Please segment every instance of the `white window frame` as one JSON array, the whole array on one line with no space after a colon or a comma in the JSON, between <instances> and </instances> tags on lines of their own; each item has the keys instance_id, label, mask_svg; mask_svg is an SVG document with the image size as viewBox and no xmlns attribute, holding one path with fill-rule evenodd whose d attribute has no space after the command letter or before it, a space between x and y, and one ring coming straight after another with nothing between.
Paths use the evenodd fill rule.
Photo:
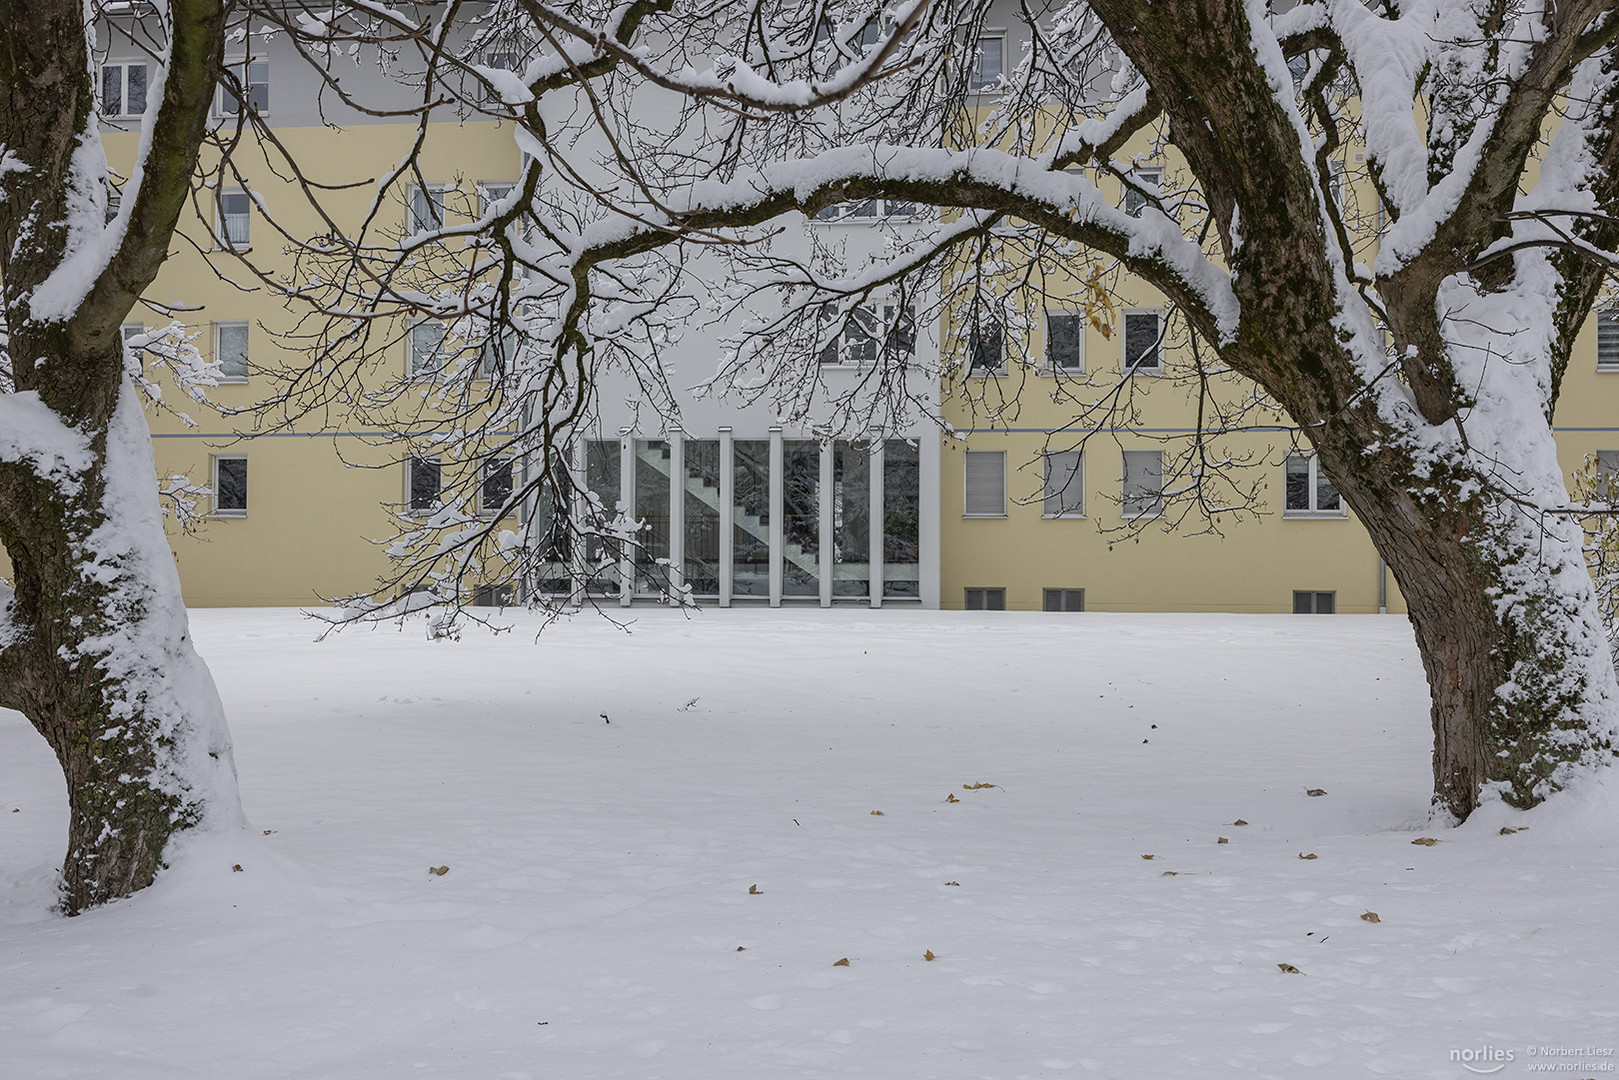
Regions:
<instances>
[{"instance_id":1,"label":"white window frame","mask_svg":"<svg viewBox=\"0 0 1619 1080\"><path fill-rule=\"evenodd\" d=\"M1009 373L1008 355L1009 351L1005 325L1001 320L992 317L980 324L980 328L994 331L998 346L998 362L994 367L975 364L976 345L974 329L970 324L963 324L961 338L966 376L973 378L1001 378Z\"/></svg>"},{"instance_id":2,"label":"white window frame","mask_svg":"<svg viewBox=\"0 0 1619 1080\"><path fill-rule=\"evenodd\" d=\"M1127 215L1133 218L1139 218L1151 202L1150 198L1126 183L1123 187L1123 198L1121 207ZM1161 189L1164 171L1161 167L1148 167L1133 170L1137 183L1141 185Z\"/></svg>"},{"instance_id":3,"label":"white window frame","mask_svg":"<svg viewBox=\"0 0 1619 1080\"><path fill-rule=\"evenodd\" d=\"M1121 509L1125 518L1131 520L1157 518L1163 516L1165 505L1163 490L1163 479L1164 467L1162 450L1141 449L1123 451L1121 477ZM1149 509L1130 510L1131 493L1129 487L1130 479L1130 462L1133 457L1143 457L1147 455L1155 455L1158 460L1159 489L1155 502Z\"/></svg>"},{"instance_id":4,"label":"white window frame","mask_svg":"<svg viewBox=\"0 0 1619 1080\"><path fill-rule=\"evenodd\" d=\"M404 503L406 515L413 517L430 517L443 506L444 485L443 480L443 463L441 458L435 455L413 455L405 459L404 480ZM415 469L418 462L438 467L438 486L434 496L434 507L416 507L415 502Z\"/></svg>"},{"instance_id":5,"label":"white window frame","mask_svg":"<svg viewBox=\"0 0 1619 1080\"><path fill-rule=\"evenodd\" d=\"M219 188L216 193L215 205L216 209L216 219L215 228L216 240L220 248L225 250L245 252L251 250L251 239L252 233L251 222L253 199L247 191L239 188ZM229 220L234 216L226 211L226 197L234 198L238 196L245 200L247 210L241 217L245 223L245 239L238 241L232 240L229 235Z\"/></svg>"},{"instance_id":6,"label":"white window frame","mask_svg":"<svg viewBox=\"0 0 1619 1080\"><path fill-rule=\"evenodd\" d=\"M497 199L503 199L516 189L519 184L515 181L491 180L478 181L476 186L479 198L479 207L480 217L487 217L493 205ZM499 195L493 194L498 191Z\"/></svg>"},{"instance_id":7,"label":"white window frame","mask_svg":"<svg viewBox=\"0 0 1619 1080\"><path fill-rule=\"evenodd\" d=\"M422 232L444 229L447 220L448 213L446 195L450 185L442 183L429 183L425 185L410 184L407 190L406 218L408 235L415 235ZM432 223L422 223L418 215L417 201L419 196L425 196L429 204L438 206L439 220L436 225Z\"/></svg>"},{"instance_id":8,"label":"white window frame","mask_svg":"<svg viewBox=\"0 0 1619 1080\"><path fill-rule=\"evenodd\" d=\"M1088 316L1081 308L1048 307L1045 312L1044 328L1045 340L1043 373L1049 375L1082 375L1086 373ZM1051 321L1054 316L1061 318L1073 318L1079 322L1079 349L1077 365L1059 365L1053 355Z\"/></svg>"},{"instance_id":9,"label":"white window frame","mask_svg":"<svg viewBox=\"0 0 1619 1080\"><path fill-rule=\"evenodd\" d=\"M262 107L255 109L260 116L270 115L269 100L271 82L268 57L237 55L227 59L223 67L233 69L250 105L253 98L253 87L261 84L264 88ZM240 110L232 107L229 100L234 96L222 82L216 89L214 105L214 117L222 119L236 117ZM261 83L250 82L254 67L261 68L264 77Z\"/></svg>"},{"instance_id":10,"label":"white window frame","mask_svg":"<svg viewBox=\"0 0 1619 1080\"><path fill-rule=\"evenodd\" d=\"M909 201L878 198L869 200L832 204L809 218L812 224L864 224L883 221L913 221L922 219L924 209L921 204Z\"/></svg>"},{"instance_id":11,"label":"white window frame","mask_svg":"<svg viewBox=\"0 0 1619 1080\"><path fill-rule=\"evenodd\" d=\"M210 516L217 518L247 518L250 504L246 488L248 479L247 454L213 454L210 460L210 479L214 502L214 506ZM241 508L223 508L219 506L219 464L226 460L243 462L244 481L243 504Z\"/></svg>"},{"instance_id":12,"label":"white window frame","mask_svg":"<svg viewBox=\"0 0 1619 1080\"><path fill-rule=\"evenodd\" d=\"M972 64L968 76L968 92L973 93L983 93L994 92L1006 75L1006 34L1003 29L993 28L986 28L977 39L975 51L971 59ZM980 76L984 66L983 62L987 54L987 46L993 42L1000 61L997 76L993 82L983 81Z\"/></svg>"},{"instance_id":13,"label":"white window frame","mask_svg":"<svg viewBox=\"0 0 1619 1080\"><path fill-rule=\"evenodd\" d=\"M1288 519L1342 519L1347 517L1347 509L1341 492L1338 493L1339 507L1335 509L1319 509L1318 503L1320 475L1318 455L1306 453L1289 453L1283 464L1283 518ZM1307 460L1309 484L1308 493L1310 506L1306 509L1288 508L1286 486L1288 465L1294 460Z\"/></svg>"},{"instance_id":14,"label":"white window frame","mask_svg":"<svg viewBox=\"0 0 1619 1080\"><path fill-rule=\"evenodd\" d=\"M966 450L963 459L963 518L1006 518L1006 452L1002 450ZM983 462L983 469L999 468L1000 505L997 510L973 509L972 493L973 464L975 460Z\"/></svg>"},{"instance_id":15,"label":"white window frame","mask_svg":"<svg viewBox=\"0 0 1619 1080\"><path fill-rule=\"evenodd\" d=\"M485 458L479 469L477 495L479 516L486 520L495 520L504 503L494 506L488 505L485 500L486 484L490 478L491 467L502 466L509 472L511 490L514 494L518 488L517 459L508 457ZM509 510L508 516L517 513L514 507Z\"/></svg>"},{"instance_id":16,"label":"white window frame","mask_svg":"<svg viewBox=\"0 0 1619 1080\"><path fill-rule=\"evenodd\" d=\"M1120 354L1121 372L1126 376L1161 376L1165 370L1166 324L1166 313L1163 307L1126 307L1121 314ZM1151 315L1156 319L1157 337L1155 349L1158 361L1153 365L1131 364L1128 360L1129 336L1128 332L1129 320L1131 316Z\"/></svg>"},{"instance_id":17,"label":"white window frame","mask_svg":"<svg viewBox=\"0 0 1619 1080\"><path fill-rule=\"evenodd\" d=\"M222 361L222 339L224 330L242 329L248 341L244 350L244 362L250 364L251 350L251 335L250 324L245 321L216 321L213 325L213 346L215 359L221 363L221 374L216 377L220 384L248 384L249 374L229 375L223 374Z\"/></svg>"},{"instance_id":18,"label":"white window frame","mask_svg":"<svg viewBox=\"0 0 1619 1080\"><path fill-rule=\"evenodd\" d=\"M481 57L482 65L487 68L509 72L520 77L526 66L522 52L509 48L499 48L485 51ZM490 86L482 86L481 105L503 105L503 100Z\"/></svg>"},{"instance_id":19,"label":"white window frame","mask_svg":"<svg viewBox=\"0 0 1619 1080\"><path fill-rule=\"evenodd\" d=\"M444 373L445 343L448 337L448 330L442 323L431 319L423 319L417 321L410 326L405 335L407 377L411 379L430 379L439 377ZM416 338L417 331L425 326L435 327L439 334L438 341L431 364L424 364L418 353Z\"/></svg>"},{"instance_id":20,"label":"white window frame","mask_svg":"<svg viewBox=\"0 0 1619 1080\"><path fill-rule=\"evenodd\" d=\"M129 110L129 70L134 67L142 68L145 72L146 84L144 92L150 105L151 81L151 64L138 60L119 60L102 64L99 69L97 86L98 106L102 120L124 120L141 118L145 110L133 111ZM107 111L104 92L106 72L117 69L119 73L120 107L118 111Z\"/></svg>"},{"instance_id":21,"label":"white window frame","mask_svg":"<svg viewBox=\"0 0 1619 1080\"><path fill-rule=\"evenodd\" d=\"M1596 324L1594 328L1596 352L1596 371L1603 373L1619 373L1619 303L1602 305L1596 312ZM1608 328L1604 331L1605 322Z\"/></svg>"},{"instance_id":22,"label":"white window frame","mask_svg":"<svg viewBox=\"0 0 1619 1080\"><path fill-rule=\"evenodd\" d=\"M1078 449L1043 452L1041 457L1042 477L1042 519L1085 519L1085 491L1084 487L1085 467L1083 450ZM1073 454L1075 461L1069 479L1061 489L1053 490L1052 483L1054 458L1061 458ZM1051 508L1054 499L1061 508L1054 513Z\"/></svg>"},{"instance_id":23,"label":"white window frame","mask_svg":"<svg viewBox=\"0 0 1619 1080\"><path fill-rule=\"evenodd\" d=\"M884 349L886 344L878 334L872 333L857 341L852 335L851 329L855 321L864 319L864 325L876 330L886 327L899 313L898 305L878 300L860 305L851 313L854 318L844 322L840 328L837 340L822 348L819 360L823 368L868 368L887 359L902 360L914 357L916 345L914 311L908 309L905 317L911 329L910 349L902 355L897 351ZM853 357L856 348L869 348L872 355L868 361ZM823 309L827 325L836 319L836 313Z\"/></svg>"},{"instance_id":24,"label":"white window frame","mask_svg":"<svg viewBox=\"0 0 1619 1080\"><path fill-rule=\"evenodd\" d=\"M979 587L966 587L963 592L964 602L964 610L973 611L1006 611L1006 589L1002 586L989 587L981 586ZM971 601L974 593L979 594L984 603L978 606L972 605ZM998 598L1000 602L999 606L992 606L988 603L992 595Z\"/></svg>"}]
</instances>

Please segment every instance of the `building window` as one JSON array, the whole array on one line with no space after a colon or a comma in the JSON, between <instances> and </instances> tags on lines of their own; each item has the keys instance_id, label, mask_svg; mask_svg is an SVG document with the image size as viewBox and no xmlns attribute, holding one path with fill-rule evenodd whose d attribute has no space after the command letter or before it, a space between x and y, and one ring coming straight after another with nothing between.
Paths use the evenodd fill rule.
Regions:
<instances>
[{"instance_id":1,"label":"building window","mask_svg":"<svg viewBox=\"0 0 1619 1080\"><path fill-rule=\"evenodd\" d=\"M1123 357L1123 369L1126 374L1160 374L1162 367L1163 311L1156 309L1127 309L1124 314Z\"/></svg>"},{"instance_id":2,"label":"building window","mask_svg":"<svg viewBox=\"0 0 1619 1080\"><path fill-rule=\"evenodd\" d=\"M502 459L491 459L484 462L479 494L480 512L485 517L494 517L501 514L506 508L514 491L514 469L512 460Z\"/></svg>"},{"instance_id":3,"label":"building window","mask_svg":"<svg viewBox=\"0 0 1619 1080\"><path fill-rule=\"evenodd\" d=\"M977 42L977 52L969 83L969 89L973 91L991 90L998 86L1004 73L1004 38L1000 36L981 36Z\"/></svg>"},{"instance_id":4,"label":"building window","mask_svg":"<svg viewBox=\"0 0 1619 1080\"><path fill-rule=\"evenodd\" d=\"M138 356L145 351L137 346L131 346L130 342L144 333L143 323L123 323L120 328L121 336L125 346Z\"/></svg>"},{"instance_id":5,"label":"building window","mask_svg":"<svg viewBox=\"0 0 1619 1080\"><path fill-rule=\"evenodd\" d=\"M246 517L248 503L248 490L247 486L248 468L246 456L215 455L212 460L212 485L214 493L214 516L233 517Z\"/></svg>"},{"instance_id":6,"label":"building window","mask_svg":"<svg viewBox=\"0 0 1619 1080\"><path fill-rule=\"evenodd\" d=\"M1285 516L1301 516L1311 514L1340 516L1344 514L1341 496L1330 480L1319 468L1319 458L1314 455L1293 454L1287 457L1285 465Z\"/></svg>"},{"instance_id":7,"label":"building window","mask_svg":"<svg viewBox=\"0 0 1619 1080\"><path fill-rule=\"evenodd\" d=\"M515 589L511 583L504 584L485 584L477 586L474 595L473 607L506 607L514 604Z\"/></svg>"},{"instance_id":8,"label":"building window","mask_svg":"<svg viewBox=\"0 0 1619 1080\"><path fill-rule=\"evenodd\" d=\"M859 222L889 219L907 219L919 216L920 206L913 202L878 198L859 202L837 203L827 207L815 214L811 220L817 222Z\"/></svg>"},{"instance_id":9,"label":"building window","mask_svg":"<svg viewBox=\"0 0 1619 1080\"><path fill-rule=\"evenodd\" d=\"M431 512L437 508L442 487L441 463L433 459L413 457L407 461L407 477L409 509L413 512Z\"/></svg>"},{"instance_id":10,"label":"building window","mask_svg":"<svg viewBox=\"0 0 1619 1080\"><path fill-rule=\"evenodd\" d=\"M965 593L964 606L965 610L1005 610L1005 588L966 588Z\"/></svg>"},{"instance_id":11,"label":"building window","mask_svg":"<svg viewBox=\"0 0 1619 1080\"><path fill-rule=\"evenodd\" d=\"M267 60L252 60L238 59L227 63L228 71L243 88L249 109L259 114L267 114L269 110L269 64ZM241 102L230 85L221 83L218 109L220 116L232 116L241 112Z\"/></svg>"},{"instance_id":12,"label":"building window","mask_svg":"<svg viewBox=\"0 0 1619 1080\"><path fill-rule=\"evenodd\" d=\"M520 74L523 69L521 56L516 51L492 51L486 53L484 66L493 69ZM486 86L483 91L483 104L501 104L503 99L497 88Z\"/></svg>"},{"instance_id":13,"label":"building window","mask_svg":"<svg viewBox=\"0 0 1619 1080\"><path fill-rule=\"evenodd\" d=\"M1137 188L1147 188L1158 189L1162 182L1162 169L1140 169L1135 171L1136 182L1137 186L1125 185L1123 209L1128 216L1138 219L1150 201L1149 196Z\"/></svg>"},{"instance_id":14,"label":"building window","mask_svg":"<svg viewBox=\"0 0 1619 1080\"><path fill-rule=\"evenodd\" d=\"M407 369L412 376L420 376L436 374L441 370L444 362L444 346L445 330L440 322L425 320L412 326L407 336Z\"/></svg>"},{"instance_id":15,"label":"building window","mask_svg":"<svg viewBox=\"0 0 1619 1080\"><path fill-rule=\"evenodd\" d=\"M121 208L121 192L114 188L109 188L107 192L107 201L104 216L104 224L111 224L117 217Z\"/></svg>"},{"instance_id":16,"label":"building window","mask_svg":"<svg viewBox=\"0 0 1619 1080\"><path fill-rule=\"evenodd\" d=\"M1598 309L1596 328L1597 347L1597 370L1602 371L1619 371L1619 305L1610 305Z\"/></svg>"},{"instance_id":17,"label":"building window","mask_svg":"<svg viewBox=\"0 0 1619 1080\"><path fill-rule=\"evenodd\" d=\"M1346 171L1346 166L1343 160L1329 160L1328 187L1328 194L1334 206L1341 212L1344 206L1344 195Z\"/></svg>"},{"instance_id":18,"label":"building window","mask_svg":"<svg viewBox=\"0 0 1619 1080\"><path fill-rule=\"evenodd\" d=\"M1598 477L1613 482L1619 482L1619 450L1600 450L1595 453L1595 472Z\"/></svg>"},{"instance_id":19,"label":"building window","mask_svg":"<svg viewBox=\"0 0 1619 1080\"><path fill-rule=\"evenodd\" d=\"M217 198L218 221L217 226L217 236L221 245L227 248L242 249L250 245L250 221L251 199L244 190L221 190Z\"/></svg>"},{"instance_id":20,"label":"building window","mask_svg":"<svg viewBox=\"0 0 1619 1080\"><path fill-rule=\"evenodd\" d=\"M965 451L965 498L964 511L966 517L1005 517L1005 451L972 451Z\"/></svg>"},{"instance_id":21,"label":"building window","mask_svg":"<svg viewBox=\"0 0 1619 1080\"><path fill-rule=\"evenodd\" d=\"M101 115L107 119L140 117L146 111L148 67L145 63L104 64L101 69Z\"/></svg>"},{"instance_id":22,"label":"building window","mask_svg":"<svg viewBox=\"0 0 1619 1080\"><path fill-rule=\"evenodd\" d=\"M975 322L968 333L967 348L970 375L991 376L1004 373L1004 359L1005 355L1003 326L996 319L986 319L981 322Z\"/></svg>"},{"instance_id":23,"label":"building window","mask_svg":"<svg viewBox=\"0 0 1619 1080\"><path fill-rule=\"evenodd\" d=\"M1042 516L1049 518L1062 517L1080 517L1084 515L1082 454L1079 450L1048 452L1043 455L1043 501Z\"/></svg>"},{"instance_id":24,"label":"building window","mask_svg":"<svg viewBox=\"0 0 1619 1080\"><path fill-rule=\"evenodd\" d=\"M1331 591L1293 591L1293 614L1335 614L1335 593Z\"/></svg>"},{"instance_id":25,"label":"building window","mask_svg":"<svg viewBox=\"0 0 1619 1080\"><path fill-rule=\"evenodd\" d=\"M410 232L417 233L441 228L445 219L445 207L446 189L441 185L432 185L425 187L413 185L409 190Z\"/></svg>"},{"instance_id":26,"label":"building window","mask_svg":"<svg viewBox=\"0 0 1619 1080\"><path fill-rule=\"evenodd\" d=\"M1046 365L1049 371L1082 375L1085 369L1084 352L1086 317L1081 311L1048 311L1046 317Z\"/></svg>"},{"instance_id":27,"label":"building window","mask_svg":"<svg viewBox=\"0 0 1619 1080\"><path fill-rule=\"evenodd\" d=\"M244 383L248 380L249 332L248 324L244 322L214 323L214 357L219 369L218 380L227 383Z\"/></svg>"},{"instance_id":28,"label":"building window","mask_svg":"<svg viewBox=\"0 0 1619 1080\"><path fill-rule=\"evenodd\" d=\"M496 205L507 199L516 187L515 183L508 181L486 181L478 183L478 190L480 198L480 216L488 217Z\"/></svg>"},{"instance_id":29,"label":"building window","mask_svg":"<svg viewBox=\"0 0 1619 1080\"><path fill-rule=\"evenodd\" d=\"M1045 588L1043 592L1042 610L1049 612L1081 612L1085 610L1083 589L1055 588Z\"/></svg>"},{"instance_id":30,"label":"building window","mask_svg":"<svg viewBox=\"0 0 1619 1080\"><path fill-rule=\"evenodd\" d=\"M1127 516L1136 517L1157 516L1163 512L1163 452L1156 450L1139 451L1127 451L1123 453L1124 471L1122 487L1123 512Z\"/></svg>"},{"instance_id":31,"label":"building window","mask_svg":"<svg viewBox=\"0 0 1619 1080\"><path fill-rule=\"evenodd\" d=\"M915 352L915 325L909 309L902 310L896 305L860 305L850 312L836 339L823 348L820 358L822 365L873 365L880 356L889 361L908 360ZM838 317L835 309L822 308L822 325L834 322Z\"/></svg>"}]
</instances>

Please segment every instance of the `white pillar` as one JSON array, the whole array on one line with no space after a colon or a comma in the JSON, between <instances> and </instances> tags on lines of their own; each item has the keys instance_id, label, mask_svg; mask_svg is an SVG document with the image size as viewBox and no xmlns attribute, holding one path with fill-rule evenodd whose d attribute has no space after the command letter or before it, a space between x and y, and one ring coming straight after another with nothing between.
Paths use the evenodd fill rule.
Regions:
<instances>
[{"instance_id":1,"label":"white pillar","mask_svg":"<svg viewBox=\"0 0 1619 1080\"><path fill-rule=\"evenodd\" d=\"M883 488L884 445L880 437L873 440L869 469L870 520L869 535L870 557L870 603L872 608L881 608L883 595L883 565L884 545L883 522L884 493Z\"/></svg>"},{"instance_id":2,"label":"white pillar","mask_svg":"<svg viewBox=\"0 0 1619 1080\"><path fill-rule=\"evenodd\" d=\"M919 462L919 595L923 608L938 609L941 605L941 440L938 433L925 428L917 435Z\"/></svg>"},{"instance_id":3,"label":"white pillar","mask_svg":"<svg viewBox=\"0 0 1619 1080\"><path fill-rule=\"evenodd\" d=\"M719 482L720 496L719 519L719 607L732 606L733 588L734 541L734 452L732 427L719 427Z\"/></svg>"},{"instance_id":4,"label":"white pillar","mask_svg":"<svg viewBox=\"0 0 1619 1080\"><path fill-rule=\"evenodd\" d=\"M668 579L675 599L679 603L684 596L684 521L685 489L684 442L683 433L677 431L668 441L670 451L669 486L669 562Z\"/></svg>"},{"instance_id":5,"label":"white pillar","mask_svg":"<svg viewBox=\"0 0 1619 1080\"><path fill-rule=\"evenodd\" d=\"M820 603L823 608L831 606L833 597L833 577L835 568L833 498L835 441L827 440L820 445L819 502L819 583Z\"/></svg>"},{"instance_id":6,"label":"white pillar","mask_svg":"<svg viewBox=\"0 0 1619 1080\"><path fill-rule=\"evenodd\" d=\"M585 520L587 504L585 494L586 490L588 439L578 437L569 450L568 474L571 482L568 510L569 515L568 526L571 530ZM574 607L583 607L586 596L586 539L575 531L569 538L569 563L570 593L568 603Z\"/></svg>"},{"instance_id":7,"label":"white pillar","mask_svg":"<svg viewBox=\"0 0 1619 1080\"><path fill-rule=\"evenodd\" d=\"M780 607L783 588L782 566L784 551L782 515L784 499L784 451L782 428L773 425L769 430L769 473L768 490L769 512L768 534L769 538L769 606Z\"/></svg>"},{"instance_id":8,"label":"white pillar","mask_svg":"<svg viewBox=\"0 0 1619 1080\"><path fill-rule=\"evenodd\" d=\"M620 447L621 476L620 481L620 510L626 518L634 519L634 491L635 469L634 440L628 429L621 430ZM635 590L633 548L627 543L623 549L619 566L620 580L619 606L624 607L631 606Z\"/></svg>"}]
</instances>

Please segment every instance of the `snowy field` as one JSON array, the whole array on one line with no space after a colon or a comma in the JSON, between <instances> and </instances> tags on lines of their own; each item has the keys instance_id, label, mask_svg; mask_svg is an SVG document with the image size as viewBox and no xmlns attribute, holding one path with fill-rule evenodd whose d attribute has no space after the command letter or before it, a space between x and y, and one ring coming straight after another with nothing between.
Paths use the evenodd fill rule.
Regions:
<instances>
[{"instance_id":1,"label":"snowy field","mask_svg":"<svg viewBox=\"0 0 1619 1080\"><path fill-rule=\"evenodd\" d=\"M51 915L52 876L65 842L65 793L46 745L15 713L0 713L0 1074L8 1079L219 1080L430 1077L475 1080L1127 1077L1415 1077L1522 1076L1547 1063L1574 1077L1614 1076L1619 1024L1619 783L1592 784L1528 815L1490 804L1458 831L1430 824L1426 690L1405 619L735 610L636 613L628 636L592 616L546 631L428 643L421 623L312 642L315 627L288 611L197 611L193 626L229 709L251 836L192 846L148 893L72 920Z\"/></svg>"}]
</instances>

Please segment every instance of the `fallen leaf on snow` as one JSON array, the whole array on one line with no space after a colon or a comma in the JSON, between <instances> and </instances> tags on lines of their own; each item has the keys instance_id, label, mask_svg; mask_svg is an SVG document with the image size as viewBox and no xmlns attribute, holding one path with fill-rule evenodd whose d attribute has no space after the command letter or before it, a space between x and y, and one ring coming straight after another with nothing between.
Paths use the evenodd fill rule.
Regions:
<instances>
[{"instance_id":1,"label":"fallen leaf on snow","mask_svg":"<svg viewBox=\"0 0 1619 1080\"><path fill-rule=\"evenodd\" d=\"M1181 872L1171 871L1164 871L1160 876L1179 876Z\"/></svg>"},{"instance_id":2,"label":"fallen leaf on snow","mask_svg":"<svg viewBox=\"0 0 1619 1080\"><path fill-rule=\"evenodd\" d=\"M1144 854L1140 856L1144 860L1152 860L1157 857L1153 854Z\"/></svg>"},{"instance_id":3,"label":"fallen leaf on snow","mask_svg":"<svg viewBox=\"0 0 1619 1080\"><path fill-rule=\"evenodd\" d=\"M950 886L958 886L961 884L957 881L948 881L943 884Z\"/></svg>"},{"instance_id":4,"label":"fallen leaf on snow","mask_svg":"<svg viewBox=\"0 0 1619 1080\"><path fill-rule=\"evenodd\" d=\"M996 788L1000 785L983 782L976 782L972 784L964 784L962 789L967 791Z\"/></svg>"},{"instance_id":5,"label":"fallen leaf on snow","mask_svg":"<svg viewBox=\"0 0 1619 1080\"><path fill-rule=\"evenodd\" d=\"M1229 842L1228 838L1221 836L1223 837L1217 837L1217 844L1228 844Z\"/></svg>"},{"instance_id":6,"label":"fallen leaf on snow","mask_svg":"<svg viewBox=\"0 0 1619 1080\"><path fill-rule=\"evenodd\" d=\"M1324 796L1328 793L1323 789L1315 788L1306 789L1307 796L1316 797Z\"/></svg>"},{"instance_id":7,"label":"fallen leaf on snow","mask_svg":"<svg viewBox=\"0 0 1619 1080\"><path fill-rule=\"evenodd\" d=\"M1249 823L1245 820L1239 818L1232 822L1232 826L1247 826Z\"/></svg>"},{"instance_id":8,"label":"fallen leaf on snow","mask_svg":"<svg viewBox=\"0 0 1619 1080\"><path fill-rule=\"evenodd\" d=\"M1302 860L1314 860L1319 857L1314 853L1299 853L1298 858Z\"/></svg>"},{"instance_id":9,"label":"fallen leaf on snow","mask_svg":"<svg viewBox=\"0 0 1619 1080\"><path fill-rule=\"evenodd\" d=\"M243 872L243 867L239 864L234 864L232 868L233 872Z\"/></svg>"},{"instance_id":10,"label":"fallen leaf on snow","mask_svg":"<svg viewBox=\"0 0 1619 1080\"><path fill-rule=\"evenodd\" d=\"M753 884L749 886L748 895L760 895L762 894L758 888L757 884Z\"/></svg>"},{"instance_id":11,"label":"fallen leaf on snow","mask_svg":"<svg viewBox=\"0 0 1619 1080\"><path fill-rule=\"evenodd\" d=\"M930 950L924 951L923 959L930 962L936 959L936 956Z\"/></svg>"},{"instance_id":12,"label":"fallen leaf on snow","mask_svg":"<svg viewBox=\"0 0 1619 1080\"><path fill-rule=\"evenodd\" d=\"M955 797L953 793L951 793L947 796L946 803L957 803L961 801Z\"/></svg>"},{"instance_id":13,"label":"fallen leaf on snow","mask_svg":"<svg viewBox=\"0 0 1619 1080\"><path fill-rule=\"evenodd\" d=\"M429 875L440 876L446 875L449 869L448 865L442 865L435 867L429 867Z\"/></svg>"},{"instance_id":14,"label":"fallen leaf on snow","mask_svg":"<svg viewBox=\"0 0 1619 1080\"><path fill-rule=\"evenodd\" d=\"M1278 967L1283 973L1298 974L1303 974L1298 968L1290 964L1284 963L1278 963Z\"/></svg>"},{"instance_id":15,"label":"fallen leaf on snow","mask_svg":"<svg viewBox=\"0 0 1619 1080\"><path fill-rule=\"evenodd\" d=\"M1381 923L1380 918L1376 912L1368 910L1359 917L1369 923Z\"/></svg>"},{"instance_id":16,"label":"fallen leaf on snow","mask_svg":"<svg viewBox=\"0 0 1619 1080\"><path fill-rule=\"evenodd\" d=\"M834 962L833 966L839 966L850 967L850 960L846 957Z\"/></svg>"},{"instance_id":17,"label":"fallen leaf on snow","mask_svg":"<svg viewBox=\"0 0 1619 1080\"><path fill-rule=\"evenodd\" d=\"M1420 837L1412 841L1412 845L1427 846L1434 846L1439 842L1437 839L1428 837Z\"/></svg>"},{"instance_id":18,"label":"fallen leaf on snow","mask_svg":"<svg viewBox=\"0 0 1619 1080\"><path fill-rule=\"evenodd\" d=\"M740 952L745 951L745 947L738 945L735 951Z\"/></svg>"},{"instance_id":19,"label":"fallen leaf on snow","mask_svg":"<svg viewBox=\"0 0 1619 1080\"><path fill-rule=\"evenodd\" d=\"M1524 831L1529 827L1510 827L1502 826L1499 832L1499 835L1510 835L1520 831Z\"/></svg>"},{"instance_id":20,"label":"fallen leaf on snow","mask_svg":"<svg viewBox=\"0 0 1619 1080\"><path fill-rule=\"evenodd\" d=\"M885 816L883 811L879 810L873 810L869 812L871 816Z\"/></svg>"}]
</instances>

